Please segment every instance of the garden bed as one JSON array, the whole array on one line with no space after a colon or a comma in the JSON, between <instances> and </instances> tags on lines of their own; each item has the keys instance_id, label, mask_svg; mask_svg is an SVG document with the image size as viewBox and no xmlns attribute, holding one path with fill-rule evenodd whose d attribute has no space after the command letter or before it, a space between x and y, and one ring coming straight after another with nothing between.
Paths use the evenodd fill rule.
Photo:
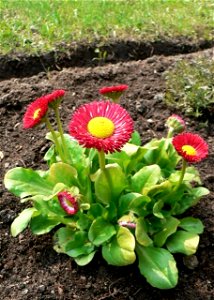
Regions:
<instances>
[{"instance_id":1,"label":"garden bed","mask_svg":"<svg viewBox=\"0 0 214 300\"><path fill-rule=\"evenodd\" d=\"M10 224L24 206L19 204L18 198L6 191L4 187L1 189L0 212L1 235L0 240L1 251L0 270L0 293L3 300L47 299L116 299L121 300L130 299L183 299L187 300L198 299L213 299L214 291L214 253L213 249L214 231L214 177L213 173L214 161L213 151L214 147L213 130L214 126L211 119L205 127L202 123L209 117L204 115L202 121L182 116L186 121L189 130L200 134L209 144L210 155L206 160L198 164L199 170L204 186L211 190L209 195L203 198L199 204L191 209L188 214L201 219L206 227L202 235L197 253L190 259L184 259L182 255L176 255L180 277L177 287L171 290L163 291L152 288L140 274L136 263L128 267L115 267L107 265L98 253L93 261L88 266L82 267L77 266L68 256L54 252L52 248L52 233L41 236L34 236L27 230L16 238L12 238L10 234ZM42 158L48 147L44 137L45 129L24 131L22 127L22 118L27 105L34 99L55 89L63 89L67 91L61 110L65 131L73 110L81 104L91 101L99 97L98 91L100 87L118 84L127 84L129 88L122 98L122 104L130 113L135 122L135 129L139 131L144 144L154 137L161 137L166 135L164 124L167 117L174 113L180 114L180 111L170 111L163 102L163 94L165 90L163 73L180 59L202 56L212 59L213 48L195 53L172 56L155 55L143 60L122 62L111 64L110 62L97 66L75 67L52 71L47 69L31 77L24 77L32 73L30 69L20 76L16 72L6 76L8 79L0 82L0 126L1 138L0 143L1 179L6 171L16 166L31 167L35 169L42 165L46 168ZM24 78L8 78L12 75Z\"/></svg>"}]
</instances>

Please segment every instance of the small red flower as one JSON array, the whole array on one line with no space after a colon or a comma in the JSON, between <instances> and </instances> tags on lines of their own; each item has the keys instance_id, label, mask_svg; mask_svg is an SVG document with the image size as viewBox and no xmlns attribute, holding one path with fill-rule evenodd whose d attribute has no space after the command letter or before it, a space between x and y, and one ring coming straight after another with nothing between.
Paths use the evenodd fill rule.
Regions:
<instances>
[{"instance_id":1,"label":"small red flower","mask_svg":"<svg viewBox=\"0 0 214 300\"><path fill-rule=\"evenodd\" d=\"M166 124L166 125L168 128L172 128L175 133L180 133L184 131L185 131L186 127L185 122L181 117L175 114L173 114L167 119Z\"/></svg>"},{"instance_id":2,"label":"small red flower","mask_svg":"<svg viewBox=\"0 0 214 300\"><path fill-rule=\"evenodd\" d=\"M58 199L61 206L65 211L67 214L72 215L76 214L77 213L79 208L78 205L78 201L77 203L76 198L69 193L65 191L66 192L62 192L58 193Z\"/></svg>"},{"instance_id":3,"label":"small red flower","mask_svg":"<svg viewBox=\"0 0 214 300\"><path fill-rule=\"evenodd\" d=\"M48 100L48 103L50 103L63 97L65 93L65 91L63 90L55 90L55 91L47 95L46 96Z\"/></svg>"},{"instance_id":4,"label":"small red flower","mask_svg":"<svg viewBox=\"0 0 214 300\"><path fill-rule=\"evenodd\" d=\"M103 95L114 92L122 92L128 89L128 86L126 85L117 85L119 86L114 86L104 87L99 90L99 93Z\"/></svg>"},{"instance_id":5,"label":"small red flower","mask_svg":"<svg viewBox=\"0 0 214 300\"><path fill-rule=\"evenodd\" d=\"M199 135L186 132L187 133L182 133L174 137L172 141L173 145L178 153L180 155L187 161L192 163L201 161L203 159L208 155L208 146L207 144Z\"/></svg>"},{"instance_id":6,"label":"small red flower","mask_svg":"<svg viewBox=\"0 0 214 300\"><path fill-rule=\"evenodd\" d=\"M71 136L78 140L80 144L85 146L87 148L95 148L99 151L103 150L106 153L110 152L119 151L122 147L130 138L133 131L133 121L127 111L118 104L107 101L95 101L88 104L82 105L74 114L69 125L69 131Z\"/></svg>"},{"instance_id":7,"label":"small red flower","mask_svg":"<svg viewBox=\"0 0 214 300\"><path fill-rule=\"evenodd\" d=\"M34 101L29 105L28 105L27 109L23 118L23 127L26 129L31 128L35 126L41 122L43 117L46 115L48 108L48 104L46 96L42 96L44 97L39 98Z\"/></svg>"},{"instance_id":8,"label":"small red flower","mask_svg":"<svg viewBox=\"0 0 214 300\"><path fill-rule=\"evenodd\" d=\"M109 98L110 98L115 101L119 99L123 92L128 89L128 86L126 85L117 85L119 86L114 86L104 87L99 90L99 93Z\"/></svg>"}]
</instances>

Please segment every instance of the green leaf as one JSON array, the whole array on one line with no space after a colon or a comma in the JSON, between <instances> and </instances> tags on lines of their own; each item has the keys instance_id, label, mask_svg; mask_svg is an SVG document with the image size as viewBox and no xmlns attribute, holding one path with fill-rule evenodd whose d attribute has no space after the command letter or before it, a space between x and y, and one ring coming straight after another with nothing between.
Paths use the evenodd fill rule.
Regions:
<instances>
[{"instance_id":1,"label":"green leaf","mask_svg":"<svg viewBox=\"0 0 214 300\"><path fill-rule=\"evenodd\" d=\"M12 222L11 227L11 233L13 237L15 237L25 229L28 225L30 221L32 216L37 210L33 207L25 209L15 218L16 219Z\"/></svg>"},{"instance_id":2,"label":"green leaf","mask_svg":"<svg viewBox=\"0 0 214 300\"><path fill-rule=\"evenodd\" d=\"M125 171L127 167L130 162L130 158L128 154L124 151L119 151L121 152L115 152L111 154L106 155L106 157L108 161L110 164L115 163L116 163Z\"/></svg>"},{"instance_id":3,"label":"green leaf","mask_svg":"<svg viewBox=\"0 0 214 300\"><path fill-rule=\"evenodd\" d=\"M48 162L49 165L51 165L51 164L56 162L55 151L55 147L56 146L52 145L45 154L44 159L44 160Z\"/></svg>"},{"instance_id":4,"label":"green leaf","mask_svg":"<svg viewBox=\"0 0 214 300\"><path fill-rule=\"evenodd\" d=\"M93 203L90 208L89 212L89 216L90 215L95 219L100 216L102 216L107 212L105 208L99 203Z\"/></svg>"},{"instance_id":5,"label":"green leaf","mask_svg":"<svg viewBox=\"0 0 214 300\"><path fill-rule=\"evenodd\" d=\"M95 220L94 220L89 230L88 235L89 240L95 245L98 246L109 240L112 236L116 234L116 231L114 226L106 221L101 217L99 217Z\"/></svg>"},{"instance_id":6,"label":"green leaf","mask_svg":"<svg viewBox=\"0 0 214 300\"><path fill-rule=\"evenodd\" d=\"M75 229L67 227L64 227L57 230L54 236L54 241L55 243L54 248L57 252L61 253L65 253L70 256L75 258L75 260L77 259L80 265L84 265L90 262L94 255L94 247L88 240L87 236L87 232L83 231L76 231Z\"/></svg>"},{"instance_id":7,"label":"green leaf","mask_svg":"<svg viewBox=\"0 0 214 300\"><path fill-rule=\"evenodd\" d=\"M176 286L178 279L178 272L175 261L172 255L165 249L161 248L149 247L145 247L138 245L136 248L139 260L139 267L141 274L145 276L149 284L150 284L154 287L161 289L170 289Z\"/></svg>"},{"instance_id":8,"label":"green leaf","mask_svg":"<svg viewBox=\"0 0 214 300\"><path fill-rule=\"evenodd\" d=\"M203 187L199 187L193 188L191 187L188 191L183 194L183 198L182 196L179 202L178 200L174 205L172 212L174 214L180 214L186 211L188 208L193 206L197 204L201 197L202 197L209 194L209 190ZM180 192L179 194L181 194ZM181 186L182 188L182 185Z\"/></svg>"},{"instance_id":9,"label":"green leaf","mask_svg":"<svg viewBox=\"0 0 214 300\"><path fill-rule=\"evenodd\" d=\"M54 144L55 142L55 141L51 132L48 132L45 137L46 139L52 141ZM57 131L55 131L56 136L59 140L60 136L60 133Z\"/></svg>"},{"instance_id":10,"label":"green leaf","mask_svg":"<svg viewBox=\"0 0 214 300\"><path fill-rule=\"evenodd\" d=\"M197 249L199 242L199 237L197 234L189 232L182 231L178 231L168 238L166 245L168 249L171 253L182 253L187 255L191 255L195 253Z\"/></svg>"},{"instance_id":11,"label":"green leaf","mask_svg":"<svg viewBox=\"0 0 214 300\"><path fill-rule=\"evenodd\" d=\"M176 232L178 226L180 222L179 221L179 220L173 217L168 217L170 218L166 218L165 222L161 231L154 235L154 242L157 247L162 247L166 241L169 236Z\"/></svg>"},{"instance_id":12,"label":"green leaf","mask_svg":"<svg viewBox=\"0 0 214 300\"><path fill-rule=\"evenodd\" d=\"M59 224L60 224L60 222L57 218L53 217L50 217L46 215L39 215L32 218L30 223L30 227L33 233L34 234L39 235L44 234L50 232L53 228Z\"/></svg>"},{"instance_id":13,"label":"green leaf","mask_svg":"<svg viewBox=\"0 0 214 300\"><path fill-rule=\"evenodd\" d=\"M68 188L65 184L61 183L57 183L54 187L52 191L52 194L50 196L46 196L42 198L44 199L42 200L47 201L55 197L55 195L56 197L58 193L66 189L68 189Z\"/></svg>"},{"instance_id":14,"label":"green leaf","mask_svg":"<svg viewBox=\"0 0 214 300\"><path fill-rule=\"evenodd\" d=\"M80 215L79 213L78 219L76 223L79 229L82 230L87 230L89 229L91 220L90 219L88 215L83 213L81 213Z\"/></svg>"},{"instance_id":15,"label":"green leaf","mask_svg":"<svg viewBox=\"0 0 214 300\"><path fill-rule=\"evenodd\" d=\"M158 218L159 218L163 219L164 217L163 213L161 212L164 205L164 204L163 200L160 200L156 202L153 207L153 214Z\"/></svg>"},{"instance_id":16,"label":"green leaf","mask_svg":"<svg viewBox=\"0 0 214 300\"><path fill-rule=\"evenodd\" d=\"M153 198L155 197L157 199L164 198L170 193L172 188L172 184L167 180L159 184L154 185L145 189L146 192L149 197ZM174 198L174 195L173 196Z\"/></svg>"},{"instance_id":17,"label":"green leaf","mask_svg":"<svg viewBox=\"0 0 214 300\"><path fill-rule=\"evenodd\" d=\"M72 228L67 227L63 227L59 229L58 229L54 235L54 250L59 253L64 253L65 251L65 246L69 241L74 233L74 229Z\"/></svg>"},{"instance_id":18,"label":"green leaf","mask_svg":"<svg viewBox=\"0 0 214 300\"><path fill-rule=\"evenodd\" d=\"M141 145L141 139L140 134L136 131L134 131L131 136L131 138L129 142L129 143L139 146Z\"/></svg>"},{"instance_id":19,"label":"green leaf","mask_svg":"<svg viewBox=\"0 0 214 300\"><path fill-rule=\"evenodd\" d=\"M103 216L104 218L105 219L109 221L109 222L113 221L113 223L116 217L117 219L117 208L115 204L113 203L115 202L110 202L110 204L105 207L106 211Z\"/></svg>"},{"instance_id":20,"label":"green leaf","mask_svg":"<svg viewBox=\"0 0 214 300\"><path fill-rule=\"evenodd\" d=\"M83 231L75 231L70 237L70 239L67 244L63 247L65 247L65 253L70 256L75 258L80 256L83 255L87 255L94 251L94 246L88 239L88 237L87 232Z\"/></svg>"},{"instance_id":21,"label":"green leaf","mask_svg":"<svg viewBox=\"0 0 214 300\"><path fill-rule=\"evenodd\" d=\"M102 253L103 257L109 264L117 266L125 266L134 263L134 262L136 258L134 250L135 248L135 239L131 232L126 228L124 227L119 227L116 236L113 237L110 243L107 244L102 247Z\"/></svg>"},{"instance_id":22,"label":"green leaf","mask_svg":"<svg viewBox=\"0 0 214 300\"><path fill-rule=\"evenodd\" d=\"M120 166L116 164L111 164L113 165L107 165L105 169L106 170L100 170L95 180L95 193L97 197L101 203L106 204L110 203L110 202L118 199L121 193L124 189L126 186L126 179L124 174Z\"/></svg>"},{"instance_id":23,"label":"green leaf","mask_svg":"<svg viewBox=\"0 0 214 300\"><path fill-rule=\"evenodd\" d=\"M94 251L86 255L82 255L75 258L74 259L76 263L80 266L84 266L91 262L94 257L94 256L96 252L97 251Z\"/></svg>"},{"instance_id":24,"label":"green leaf","mask_svg":"<svg viewBox=\"0 0 214 300\"><path fill-rule=\"evenodd\" d=\"M195 218L191 217L187 217L180 220L179 228L180 227L185 230L189 232L199 234L203 233L204 227L204 226L200 219Z\"/></svg>"},{"instance_id":25,"label":"green leaf","mask_svg":"<svg viewBox=\"0 0 214 300\"><path fill-rule=\"evenodd\" d=\"M146 246L149 246L153 244L153 243L152 239L148 236L147 232L148 232L146 223L144 219L143 218L139 218L137 221L136 225L136 229L135 233L137 241L140 245L148 247Z\"/></svg>"},{"instance_id":26,"label":"green leaf","mask_svg":"<svg viewBox=\"0 0 214 300\"><path fill-rule=\"evenodd\" d=\"M76 184L77 171L71 166L67 164L62 162L57 162L59 163L54 163L51 165L49 174L48 179L55 184L59 183L63 183L65 185L69 187Z\"/></svg>"},{"instance_id":27,"label":"green leaf","mask_svg":"<svg viewBox=\"0 0 214 300\"><path fill-rule=\"evenodd\" d=\"M123 146L122 151L122 152L126 153L129 157L133 157L133 155L137 153L137 152L140 147L134 144L128 143L127 143Z\"/></svg>"},{"instance_id":28,"label":"green leaf","mask_svg":"<svg viewBox=\"0 0 214 300\"><path fill-rule=\"evenodd\" d=\"M149 213L147 209L147 204L152 200L147 196L142 195L139 197L137 197L131 200L128 206L128 210L138 215L139 216L145 216Z\"/></svg>"},{"instance_id":29,"label":"green leaf","mask_svg":"<svg viewBox=\"0 0 214 300\"><path fill-rule=\"evenodd\" d=\"M146 166L141 169L132 177L131 182L132 190L135 192L141 193L143 194L146 188L156 184L160 179L161 177L161 171L159 166L157 165L153 165L149 166Z\"/></svg>"},{"instance_id":30,"label":"green leaf","mask_svg":"<svg viewBox=\"0 0 214 300\"><path fill-rule=\"evenodd\" d=\"M171 143L170 139L161 138L163 139L159 140L155 139L146 144L145 147L150 148L150 150L146 152L143 158L143 160L144 164L148 165L157 164L161 167L161 169L170 174L171 170L173 170L177 164L178 160L180 159Z\"/></svg>"},{"instance_id":31,"label":"green leaf","mask_svg":"<svg viewBox=\"0 0 214 300\"><path fill-rule=\"evenodd\" d=\"M193 181L199 183L197 184L201 184L201 182L198 170L193 166L189 167L187 167L185 173L183 181L184 179L184 181L193 182ZM169 181L174 182L178 182L180 178L181 173L180 169L179 171L176 171L170 175L169 180Z\"/></svg>"},{"instance_id":32,"label":"green leaf","mask_svg":"<svg viewBox=\"0 0 214 300\"><path fill-rule=\"evenodd\" d=\"M52 190L54 186L54 184L50 182L45 178L40 176L38 172L34 171L31 169L25 169L21 167L17 167L17 168L12 169L7 172L4 179L4 183L6 188L15 195L20 197L21 198L28 197L26 196L43 195L48 196L52 194Z\"/></svg>"},{"instance_id":33,"label":"green leaf","mask_svg":"<svg viewBox=\"0 0 214 300\"><path fill-rule=\"evenodd\" d=\"M130 162L127 167L127 172L130 173L134 170L138 170L139 168L139 164L143 165L142 164L142 162L143 158L148 151L150 151L151 150L147 148L149 147L144 146L140 147L132 144L127 144L123 147L123 150L131 156L131 158ZM129 147L127 146L129 145ZM125 146L125 150L124 148Z\"/></svg>"},{"instance_id":34,"label":"green leaf","mask_svg":"<svg viewBox=\"0 0 214 300\"><path fill-rule=\"evenodd\" d=\"M132 212L138 215L139 216L144 216L148 214L148 212L146 208L146 206L151 200L150 198L141 194L137 193L129 193L120 197L119 202L118 215L121 216L129 212Z\"/></svg>"},{"instance_id":35,"label":"green leaf","mask_svg":"<svg viewBox=\"0 0 214 300\"><path fill-rule=\"evenodd\" d=\"M142 197L142 194L138 193L130 192L132 193L130 193L123 195L119 198L119 202L118 209L119 216L121 216L128 212L129 212L129 208L128 207L130 203L133 199L135 199L139 197Z\"/></svg>"},{"instance_id":36,"label":"green leaf","mask_svg":"<svg viewBox=\"0 0 214 300\"><path fill-rule=\"evenodd\" d=\"M44 196L38 195L40 196L36 196L32 197L35 199L33 199L34 203L34 206L37 210L39 214L47 215L48 214L49 208L48 201L44 201Z\"/></svg>"},{"instance_id":37,"label":"green leaf","mask_svg":"<svg viewBox=\"0 0 214 300\"><path fill-rule=\"evenodd\" d=\"M192 194L194 195L196 202L196 203L193 204L196 204L198 199L199 199L204 196L209 194L210 192L207 188L201 187L197 187L192 189Z\"/></svg>"},{"instance_id":38,"label":"green leaf","mask_svg":"<svg viewBox=\"0 0 214 300\"><path fill-rule=\"evenodd\" d=\"M70 135L66 134L64 134L65 142L67 149L67 151L70 155L70 162L73 167L77 170L79 175L80 175L80 178L84 180L84 176L88 173L88 167L89 165L86 159L85 152L85 150L76 140L72 139Z\"/></svg>"},{"instance_id":39,"label":"green leaf","mask_svg":"<svg viewBox=\"0 0 214 300\"><path fill-rule=\"evenodd\" d=\"M44 201L47 202L47 211L43 213L48 215L49 211L50 212L54 213L56 216L61 217L68 216L67 214L61 206L57 197L54 198L48 201ZM40 204L41 206L41 203Z\"/></svg>"}]
</instances>

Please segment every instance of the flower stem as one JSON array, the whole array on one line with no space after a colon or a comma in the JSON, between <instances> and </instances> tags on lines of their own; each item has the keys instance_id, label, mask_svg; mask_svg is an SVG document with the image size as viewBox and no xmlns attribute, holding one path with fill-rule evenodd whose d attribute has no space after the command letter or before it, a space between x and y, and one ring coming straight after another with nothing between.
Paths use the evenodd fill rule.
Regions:
<instances>
[{"instance_id":1,"label":"flower stem","mask_svg":"<svg viewBox=\"0 0 214 300\"><path fill-rule=\"evenodd\" d=\"M167 138L172 138L173 136L174 131L171 127L168 131L166 139Z\"/></svg>"},{"instance_id":2,"label":"flower stem","mask_svg":"<svg viewBox=\"0 0 214 300\"><path fill-rule=\"evenodd\" d=\"M186 159L185 161L183 158L182 163L181 173L177 188L179 188L179 187L181 184L183 180L185 173L187 165Z\"/></svg>"},{"instance_id":3,"label":"flower stem","mask_svg":"<svg viewBox=\"0 0 214 300\"><path fill-rule=\"evenodd\" d=\"M103 150L99 151L98 152L99 162L100 168L101 170L105 170L105 154Z\"/></svg>"},{"instance_id":4,"label":"flower stem","mask_svg":"<svg viewBox=\"0 0 214 300\"><path fill-rule=\"evenodd\" d=\"M55 144L56 146L57 151L63 163L64 162L65 162L64 156L58 140L55 132L48 118L45 118L45 123L48 129L51 133Z\"/></svg>"},{"instance_id":5,"label":"flower stem","mask_svg":"<svg viewBox=\"0 0 214 300\"><path fill-rule=\"evenodd\" d=\"M67 156L68 158L68 155L65 141L64 134L61 121L60 118L59 112L59 108L58 104L55 108L54 106L54 110L56 117L57 124L61 139L64 153L66 158Z\"/></svg>"}]
</instances>

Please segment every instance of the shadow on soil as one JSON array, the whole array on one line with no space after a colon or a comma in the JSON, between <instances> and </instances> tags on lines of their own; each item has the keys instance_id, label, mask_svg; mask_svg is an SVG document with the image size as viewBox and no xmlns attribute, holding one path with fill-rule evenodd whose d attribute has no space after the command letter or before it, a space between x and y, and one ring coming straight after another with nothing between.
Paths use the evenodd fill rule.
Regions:
<instances>
[{"instance_id":1,"label":"shadow on soil","mask_svg":"<svg viewBox=\"0 0 214 300\"><path fill-rule=\"evenodd\" d=\"M61 46L62 50L58 50L39 55L33 55L17 54L0 56L0 80L16 77L22 78L38 74L40 72L49 72L53 70L59 70L63 68L76 67L91 67L108 63L115 63L136 60L143 60L154 55L164 55L164 56L180 54L186 54L210 48L214 45L214 41L201 41L195 42L185 39L179 39L175 40L167 40L150 42L134 41L131 40L127 41L111 41L105 44L103 42L85 43L78 44L74 42L68 47Z\"/></svg>"}]
</instances>

